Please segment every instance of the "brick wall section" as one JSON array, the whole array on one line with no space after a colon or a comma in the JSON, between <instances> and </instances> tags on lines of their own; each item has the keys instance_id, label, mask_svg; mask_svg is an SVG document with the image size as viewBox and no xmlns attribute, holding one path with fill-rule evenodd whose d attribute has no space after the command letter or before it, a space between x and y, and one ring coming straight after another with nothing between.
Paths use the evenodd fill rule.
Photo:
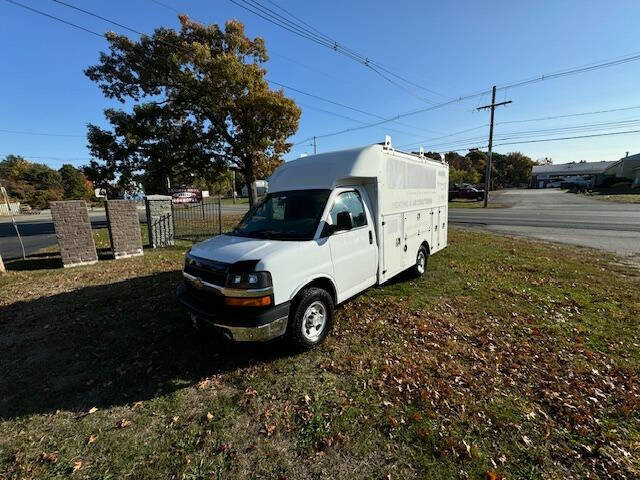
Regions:
<instances>
[{"instance_id":1,"label":"brick wall section","mask_svg":"<svg viewBox=\"0 0 640 480\"><path fill-rule=\"evenodd\" d=\"M162 195L150 195L145 198L149 243L152 248L174 246L174 236L173 221L171 203L171 197Z\"/></svg>"},{"instance_id":2,"label":"brick wall section","mask_svg":"<svg viewBox=\"0 0 640 480\"><path fill-rule=\"evenodd\" d=\"M73 201L58 201L50 202L51 213L64 267L68 267L98 262L97 254L90 223L86 204L84 200L75 200Z\"/></svg>"},{"instance_id":3,"label":"brick wall section","mask_svg":"<svg viewBox=\"0 0 640 480\"><path fill-rule=\"evenodd\" d=\"M142 243L140 231L140 225L136 203L129 200L106 200L106 212L112 252L115 259L141 255L143 254Z\"/></svg>"}]
</instances>

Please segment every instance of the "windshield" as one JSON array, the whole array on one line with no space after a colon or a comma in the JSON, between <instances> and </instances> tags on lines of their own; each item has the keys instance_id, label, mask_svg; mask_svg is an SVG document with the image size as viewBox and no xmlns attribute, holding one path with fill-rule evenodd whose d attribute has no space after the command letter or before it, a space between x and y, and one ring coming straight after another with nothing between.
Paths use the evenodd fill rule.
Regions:
<instances>
[{"instance_id":1,"label":"windshield","mask_svg":"<svg viewBox=\"0 0 640 480\"><path fill-rule=\"evenodd\" d=\"M230 234L234 235L256 238L270 238L282 240L312 240L331 190L295 190L268 194L265 198L246 214L239 224Z\"/></svg>"}]
</instances>

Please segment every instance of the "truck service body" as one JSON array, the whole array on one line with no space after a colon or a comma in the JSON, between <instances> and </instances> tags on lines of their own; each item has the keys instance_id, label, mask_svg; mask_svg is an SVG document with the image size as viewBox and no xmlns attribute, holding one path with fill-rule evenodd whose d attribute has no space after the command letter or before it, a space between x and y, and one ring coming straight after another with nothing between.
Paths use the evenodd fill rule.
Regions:
<instances>
[{"instance_id":1,"label":"truck service body","mask_svg":"<svg viewBox=\"0 0 640 480\"><path fill-rule=\"evenodd\" d=\"M195 322L207 321L235 340L267 340L284 335L299 346L309 348L325 339L333 318L333 307L371 286L383 283L399 273L411 268L418 276L424 273L428 257L447 246L448 188L449 168L447 164L424 156L395 151L388 136L385 143L304 157L286 163L278 168L269 179L269 194L246 215L235 230L194 245L187 254L183 273L184 281L178 288L178 298L186 306Z\"/></svg>"}]
</instances>

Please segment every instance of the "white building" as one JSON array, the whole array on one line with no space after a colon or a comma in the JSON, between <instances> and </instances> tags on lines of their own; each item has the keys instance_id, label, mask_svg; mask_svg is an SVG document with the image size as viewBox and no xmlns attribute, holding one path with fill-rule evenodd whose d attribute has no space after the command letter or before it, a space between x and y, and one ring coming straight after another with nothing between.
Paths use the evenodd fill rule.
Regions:
<instances>
[{"instance_id":1,"label":"white building","mask_svg":"<svg viewBox=\"0 0 640 480\"><path fill-rule=\"evenodd\" d=\"M537 165L533 167L531 184L532 188L545 188L548 183L556 181L570 181L573 179L580 178L591 182L592 185L596 183L597 177L602 175L608 168L617 163L614 161L608 161L588 162L583 160L578 162L573 162L561 164Z\"/></svg>"}]
</instances>

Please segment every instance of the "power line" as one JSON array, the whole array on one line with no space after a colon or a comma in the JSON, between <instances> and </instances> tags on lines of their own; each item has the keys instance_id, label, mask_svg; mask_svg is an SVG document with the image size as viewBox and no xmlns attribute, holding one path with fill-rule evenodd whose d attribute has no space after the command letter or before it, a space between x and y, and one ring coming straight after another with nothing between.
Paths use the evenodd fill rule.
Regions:
<instances>
[{"instance_id":1,"label":"power line","mask_svg":"<svg viewBox=\"0 0 640 480\"><path fill-rule=\"evenodd\" d=\"M148 0L158 5L174 12L175 13L181 13L179 10L164 3L157 0Z\"/></svg>"},{"instance_id":2,"label":"power line","mask_svg":"<svg viewBox=\"0 0 640 480\"><path fill-rule=\"evenodd\" d=\"M60 0L51 0L54 2L64 6L101 20L139 35L144 35L144 33L133 28L90 11L81 8ZM368 112L333 101L274 81L266 80L271 83L326 102L368 115L373 117L382 119L382 116ZM101 37L105 37L103 35L75 24L71 23L59 18L21 4L12 0L5 0L8 2L25 8L34 12L64 23L78 28L86 32L94 34ZM162 41L162 43L178 48L182 48L182 46ZM407 135L413 135L409 133Z\"/></svg>"},{"instance_id":3,"label":"power line","mask_svg":"<svg viewBox=\"0 0 640 480\"><path fill-rule=\"evenodd\" d=\"M389 70L383 65L360 55L361 58L364 58L375 65L380 69L411 85L429 92L433 94L447 98L447 96L418 84L415 83ZM324 34L314 27L282 7L271 0L267 0L268 2L287 14L291 17L305 25L315 32L323 36L336 44L337 42ZM351 49L341 46L345 50L354 54L359 55Z\"/></svg>"},{"instance_id":4,"label":"power line","mask_svg":"<svg viewBox=\"0 0 640 480\"><path fill-rule=\"evenodd\" d=\"M144 35L144 33L107 18L100 15L81 8L65 2L60 0L50 0L59 4L93 17L127 30L140 35Z\"/></svg>"},{"instance_id":5,"label":"power line","mask_svg":"<svg viewBox=\"0 0 640 480\"><path fill-rule=\"evenodd\" d=\"M497 87L497 91L515 88L565 76L573 75L630 62L640 60L640 54L632 54L625 57L617 57L613 60L605 60L596 64L592 64L588 67L575 68L554 74L542 75L529 80L507 84L503 86ZM316 136L319 138L325 138L372 127L399 119L408 117L445 107L455 103L483 96L491 92L489 89L466 95L425 108L415 110L396 115L380 122L374 122L368 125L341 130Z\"/></svg>"},{"instance_id":6,"label":"power line","mask_svg":"<svg viewBox=\"0 0 640 480\"><path fill-rule=\"evenodd\" d=\"M588 138L598 137L605 136L620 135L636 133L640 133L640 130L631 130L629 131L615 132L611 132L599 134L595 134L578 136L565 137L545 139L530 140L526 141L496 144L496 146L509 145L521 144L526 143L534 143L555 141L575 139Z\"/></svg>"},{"instance_id":7,"label":"power line","mask_svg":"<svg viewBox=\"0 0 640 480\"><path fill-rule=\"evenodd\" d=\"M349 49L344 47L336 41L321 33L314 33L319 31L314 28L312 32L309 29L286 18L255 0L229 0L234 4L260 17L269 22L301 37L333 50L365 66L390 83L401 89L407 93L429 104L434 104L433 100L418 95L397 82L388 76L388 74L407 83L439 95L443 95L416 84L410 81L372 60Z\"/></svg>"},{"instance_id":8,"label":"power line","mask_svg":"<svg viewBox=\"0 0 640 480\"><path fill-rule=\"evenodd\" d=\"M289 86L273 80L266 80L270 83L281 87L307 96L322 101L347 109L375 118L382 120L386 119L383 116L357 108L314 94ZM415 129L429 132L429 130L420 128L410 125L397 122L399 125ZM406 132L401 132L410 135L414 135ZM365 125L366 125L366 122L359 122Z\"/></svg>"},{"instance_id":9,"label":"power line","mask_svg":"<svg viewBox=\"0 0 640 480\"><path fill-rule=\"evenodd\" d=\"M47 136L54 137L86 137L86 135L67 134L49 133L38 132L22 131L12 130L0 129L0 133L16 134L21 135Z\"/></svg>"},{"instance_id":10,"label":"power line","mask_svg":"<svg viewBox=\"0 0 640 480\"><path fill-rule=\"evenodd\" d=\"M496 125L533 122L540 121L583 116L632 110L635 109L640 109L640 106L633 106L631 107L627 107L593 111L542 117L496 122ZM461 134L488 126L488 124L483 124L463 130L455 132L438 137L424 139L420 142L416 142L400 145L400 148L412 147L425 144L428 145L428 142ZM479 137L472 137L476 139Z\"/></svg>"},{"instance_id":11,"label":"power line","mask_svg":"<svg viewBox=\"0 0 640 480\"><path fill-rule=\"evenodd\" d=\"M52 1L91 16L139 35L144 35L144 33L140 31L95 13L75 6L61 0L52 0ZM384 118L379 115L374 114L345 105L301 90L273 81L267 80L269 82L280 86L317 99L361 113L381 119ZM162 41L163 43L173 47L182 48L181 46Z\"/></svg>"},{"instance_id":12,"label":"power line","mask_svg":"<svg viewBox=\"0 0 640 480\"><path fill-rule=\"evenodd\" d=\"M18 156L27 159L37 159L52 160L61 162L68 161L89 161L95 158L79 157L57 157L49 156L27 155L11 153L4 153L0 155L0 156L5 157L12 155Z\"/></svg>"},{"instance_id":13,"label":"power line","mask_svg":"<svg viewBox=\"0 0 640 480\"><path fill-rule=\"evenodd\" d=\"M551 116L534 118L518 120L505 121L501 122L497 122L496 125L504 124L521 123L531 122L573 117L606 113L631 110L634 109L640 109L640 106L633 106L631 107L627 107L621 108L578 113L553 116Z\"/></svg>"},{"instance_id":14,"label":"power line","mask_svg":"<svg viewBox=\"0 0 640 480\"><path fill-rule=\"evenodd\" d=\"M580 132L604 130L634 126L640 122L640 119L631 119L622 121L586 124L564 127L556 127L548 129L530 130L511 132L507 132L498 137L498 141L502 141L517 138L528 138L557 133L576 133ZM439 147L443 147L449 145L453 146L470 143L476 143L484 138L483 136L460 139L454 141L435 144L426 144L424 148Z\"/></svg>"},{"instance_id":15,"label":"power line","mask_svg":"<svg viewBox=\"0 0 640 480\"><path fill-rule=\"evenodd\" d=\"M38 14L49 18L86 32L95 35L104 39L104 35L95 31L89 29L55 16L42 11L23 4L18 2L14 0L4 0L9 3L20 7Z\"/></svg>"}]
</instances>

